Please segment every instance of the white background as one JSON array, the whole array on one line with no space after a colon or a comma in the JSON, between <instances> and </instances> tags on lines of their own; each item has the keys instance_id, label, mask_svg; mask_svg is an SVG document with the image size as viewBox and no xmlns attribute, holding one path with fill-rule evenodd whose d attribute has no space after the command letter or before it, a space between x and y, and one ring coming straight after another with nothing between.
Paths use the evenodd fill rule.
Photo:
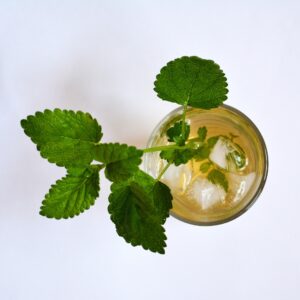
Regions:
<instances>
[{"instance_id":1,"label":"white background","mask_svg":"<svg viewBox=\"0 0 300 300\"><path fill-rule=\"evenodd\" d=\"M24 1L0 0L0 187L0 300L71 299L239 299L300 299L300 259L299 134L300 6L299 1L115 1ZM91 113L103 125L104 141L119 141L143 147L156 123L177 105L159 100L152 89L155 76L166 62L182 55L194 55L215 60L224 70L228 78L230 91L227 103L243 111L256 123L265 138L269 153L270 169L267 185L256 204L243 216L227 224L208 228L189 225L171 218L167 222L168 245L166 255L153 254L138 247L132 247L117 235L107 212L109 185L105 178L101 183L101 194L94 207L74 219L57 221L38 216L40 204L51 183L64 174L63 170L41 158L30 140L23 133L18 121L38 110L57 107L83 110Z\"/></svg>"}]
</instances>

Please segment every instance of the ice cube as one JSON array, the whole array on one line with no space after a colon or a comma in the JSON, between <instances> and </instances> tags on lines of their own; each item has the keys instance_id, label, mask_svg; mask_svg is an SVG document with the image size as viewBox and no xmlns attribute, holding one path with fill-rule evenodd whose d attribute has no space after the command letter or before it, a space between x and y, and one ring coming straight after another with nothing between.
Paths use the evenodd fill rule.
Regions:
<instances>
[{"instance_id":1,"label":"ice cube","mask_svg":"<svg viewBox=\"0 0 300 300\"><path fill-rule=\"evenodd\" d=\"M224 169L228 169L228 165L226 157L230 151L230 150L226 141L226 140L221 137L220 137L215 145L212 150L209 157L211 161L218 165L220 167Z\"/></svg>"},{"instance_id":2,"label":"ice cube","mask_svg":"<svg viewBox=\"0 0 300 300\"><path fill-rule=\"evenodd\" d=\"M247 194L254 182L256 176L256 172L252 172L248 174L243 176L244 175L233 174L235 173L229 173L227 176L229 183L230 192L235 195L234 199L232 200L235 202L240 200Z\"/></svg>"},{"instance_id":3,"label":"ice cube","mask_svg":"<svg viewBox=\"0 0 300 300\"><path fill-rule=\"evenodd\" d=\"M184 165L176 166L172 164L169 167L160 180L170 187L171 191L175 193L184 193L192 178L192 172L188 165L189 164Z\"/></svg>"},{"instance_id":4,"label":"ice cube","mask_svg":"<svg viewBox=\"0 0 300 300\"><path fill-rule=\"evenodd\" d=\"M216 204L224 201L226 196L226 193L223 188L210 182L210 181L205 178L197 177L188 187L186 193L186 195L190 200L195 201L205 210L210 208L211 207Z\"/></svg>"},{"instance_id":5,"label":"ice cube","mask_svg":"<svg viewBox=\"0 0 300 300\"><path fill-rule=\"evenodd\" d=\"M240 170L245 167L247 163L247 159L243 150L239 145L234 143L233 141L228 138L224 137L219 137L209 156L210 160L212 161L220 167L227 170L232 171Z\"/></svg>"}]
</instances>

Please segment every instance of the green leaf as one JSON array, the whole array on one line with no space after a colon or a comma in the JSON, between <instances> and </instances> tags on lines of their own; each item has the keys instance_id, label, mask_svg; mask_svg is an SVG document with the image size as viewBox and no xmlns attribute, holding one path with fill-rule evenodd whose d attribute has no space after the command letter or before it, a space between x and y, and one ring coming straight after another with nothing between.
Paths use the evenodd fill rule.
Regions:
<instances>
[{"instance_id":1,"label":"green leaf","mask_svg":"<svg viewBox=\"0 0 300 300\"><path fill-rule=\"evenodd\" d=\"M210 137L207 141L208 148L212 149L215 145L217 142L219 138L219 136L212 136L214 137Z\"/></svg>"},{"instance_id":2,"label":"green leaf","mask_svg":"<svg viewBox=\"0 0 300 300\"><path fill-rule=\"evenodd\" d=\"M67 176L58 181L53 185L42 203L40 214L49 218L54 218L58 219L65 218L71 218L81 213L92 205L93 205L99 193L99 173L100 167L93 165L87 168L72 168L68 170Z\"/></svg>"},{"instance_id":3,"label":"green leaf","mask_svg":"<svg viewBox=\"0 0 300 300\"><path fill-rule=\"evenodd\" d=\"M201 142L205 142L204 141L206 138L207 132L207 128L205 127L200 127L197 132L199 138Z\"/></svg>"},{"instance_id":4,"label":"green leaf","mask_svg":"<svg viewBox=\"0 0 300 300\"><path fill-rule=\"evenodd\" d=\"M67 138L62 137L60 141L54 142L50 142L42 146L40 150L41 156L47 159L50 163L55 163L59 166L71 167L69 166L81 167L88 166L92 162L94 155L95 145L89 142L78 140L74 140Z\"/></svg>"},{"instance_id":5,"label":"green leaf","mask_svg":"<svg viewBox=\"0 0 300 300\"><path fill-rule=\"evenodd\" d=\"M232 150L228 155L230 157L228 157L235 165L237 169L241 169L245 166L247 161L245 152L244 151L242 147L236 143L233 143L232 146L233 149Z\"/></svg>"},{"instance_id":6,"label":"green leaf","mask_svg":"<svg viewBox=\"0 0 300 300\"><path fill-rule=\"evenodd\" d=\"M156 181L152 190L153 192L153 197L154 205L156 208L157 215L161 218L162 222L165 222L166 218L170 217L169 216L169 212L172 207L172 197L171 192L169 187L163 183L159 181Z\"/></svg>"},{"instance_id":7,"label":"green leaf","mask_svg":"<svg viewBox=\"0 0 300 300\"><path fill-rule=\"evenodd\" d=\"M172 206L172 196L168 187L160 182L156 182L152 177L141 171L140 171L127 181L112 184L108 210L111 215L111 219L116 226L117 233L134 246L139 245L146 249L163 254L164 250L166 237L164 233L165 231L162 225L164 224L166 219L169 215L169 211Z\"/></svg>"},{"instance_id":8,"label":"green leaf","mask_svg":"<svg viewBox=\"0 0 300 300\"><path fill-rule=\"evenodd\" d=\"M160 156L161 158L166 160L169 162L173 163L177 166L187 163L190 159L194 157L195 153L195 150L193 149L173 149L171 150L165 150L160 152Z\"/></svg>"},{"instance_id":9,"label":"green leaf","mask_svg":"<svg viewBox=\"0 0 300 300\"><path fill-rule=\"evenodd\" d=\"M220 171L216 169L212 169L214 170L210 171L207 177L207 179L213 183L214 184L220 185L227 193L228 189L228 182L224 174Z\"/></svg>"},{"instance_id":10,"label":"green leaf","mask_svg":"<svg viewBox=\"0 0 300 300\"><path fill-rule=\"evenodd\" d=\"M228 154L227 159L232 161L237 169L239 169L243 168L246 164L246 158L245 154L236 150L234 150Z\"/></svg>"},{"instance_id":11,"label":"green leaf","mask_svg":"<svg viewBox=\"0 0 300 300\"><path fill-rule=\"evenodd\" d=\"M194 154L193 158L198 161L201 161L207 159L209 157L211 149L209 148L207 144L203 144L205 145L200 146L198 149L194 150Z\"/></svg>"},{"instance_id":12,"label":"green leaf","mask_svg":"<svg viewBox=\"0 0 300 300\"><path fill-rule=\"evenodd\" d=\"M156 78L154 91L155 90L161 99L177 103L181 105L186 104L193 107L208 109L218 107L221 103L227 99L227 83L225 75L218 65L211 60L206 60L195 56L187 57L185 56L169 62L167 65L162 68Z\"/></svg>"},{"instance_id":13,"label":"green leaf","mask_svg":"<svg viewBox=\"0 0 300 300\"><path fill-rule=\"evenodd\" d=\"M209 162L205 162L200 165L200 170L202 173L206 173L209 169L211 165L211 163Z\"/></svg>"},{"instance_id":14,"label":"green leaf","mask_svg":"<svg viewBox=\"0 0 300 300\"><path fill-rule=\"evenodd\" d=\"M101 126L92 118L90 114L79 111L77 112L66 110L55 109L54 111L46 110L43 112L38 112L33 116L29 116L21 121L21 126L23 127L25 134L29 136L33 142L37 145L37 149L40 150L42 157L46 158L50 163L55 163L59 166L63 166L67 167L74 166L85 166L90 164L93 159L95 143L99 142L102 136Z\"/></svg>"},{"instance_id":15,"label":"green leaf","mask_svg":"<svg viewBox=\"0 0 300 300\"><path fill-rule=\"evenodd\" d=\"M168 137L168 141L171 142L175 142L177 145L182 146L184 145L186 140L188 139L190 132L190 126L189 124L185 122L185 130L184 134L182 134L182 130L183 122L181 121L177 122L173 125L173 126L168 129L166 133Z\"/></svg>"},{"instance_id":16,"label":"green leaf","mask_svg":"<svg viewBox=\"0 0 300 300\"><path fill-rule=\"evenodd\" d=\"M141 162L141 158L143 154L143 150L139 150L133 146L129 146L125 144L113 143L109 143L107 144L101 144L96 146L95 153L95 160L103 163L106 165L105 174L107 178L111 181L116 182L126 180L138 171Z\"/></svg>"}]
</instances>

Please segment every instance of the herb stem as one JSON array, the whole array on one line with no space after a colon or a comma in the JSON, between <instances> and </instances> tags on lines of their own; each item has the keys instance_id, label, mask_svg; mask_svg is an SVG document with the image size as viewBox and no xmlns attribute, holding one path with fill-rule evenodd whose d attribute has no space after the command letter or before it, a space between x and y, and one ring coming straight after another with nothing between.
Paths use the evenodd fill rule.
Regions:
<instances>
[{"instance_id":1,"label":"herb stem","mask_svg":"<svg viewBox=\"0 0 300 300\"><path fill-rule=\"evenodd\" d=\"M161 145L163 146L158 146L142 149L143 153L147 153L160 151L167 150L181 149L185 148L183 146L173 145Z\"/></svg>"},{"instance_id":2,"label":"herb stem","mask_svg":"<svg viewBox=\"0 0 300 300\"><path fill-rule=\"evenodd\" d=\"M188 143L195 142L200 142L200 145L198 146L203 145L203 143L199 137L195 137L195 138L188 139L187 141Z\"/></svg>"},{"instance_id":3,"label":"herb stem","mask_svg":"<svg viewBox=\"0 0 300 300\"><path fill-rule=\"evenodd\" d=\"M103 169L103 167L104 169L106 165L104 164L92 164L91 166L98 169L99 171Z\"/></svg>"},{"instance_id":4,"label":"herb stem","mask_svg":"<svg viewBox=\"0 0 300 300\"><path fill-rule=\"evenodd\" d=\"M183 138L185 135L186 128L186 124L185 119L186 121L186 115L188 100L184 103L183 109L182 120L182 130L181 134Z\"/></svg>"},{"instance_id":5,"label":"herb stem","mask_svg":"<svg viewBox=\"0 0 300 300\"><path fill-rule=\"evenodd\" d=\"M157 146L143 149L142 148L143 153L149 153L161 151L166 150L172 150L179 149L184 150L182 149L187 149L191 148L192 144L191 143L199 141L198 142L201 140L197 137L195 138L193 138L186 141L188 142L185 146L181 146L174 144ZM202 146L203 142L199 142L201 143L197 147Z\"/></svg>"},{"instance_id":6,"label":"herb stem","mask_svg":"<svg viewBox=\"0 0 300 300\"><path fill-rule=\"evenodd\" d=\"M160 180L163 175L167 170L172 163L172 161L171 161L169 162L168 162L161 172L159 174L157 178L156 177L156 181L160 181Z\"/></svg>"}]
</instances>

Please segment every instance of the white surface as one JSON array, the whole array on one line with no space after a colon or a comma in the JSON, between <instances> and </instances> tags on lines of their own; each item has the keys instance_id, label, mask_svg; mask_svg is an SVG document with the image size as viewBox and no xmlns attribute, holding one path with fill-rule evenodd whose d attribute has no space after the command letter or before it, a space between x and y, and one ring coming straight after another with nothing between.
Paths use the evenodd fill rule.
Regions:
<instances>
[{"instance_id":1,"label":"white surface","mask_svg":"<svg viewBox=\"0 0 300 300\"><path fill-rule=\"evenodd\" d=\"M299 163L299 133L300 5L298 1L64 1L26 1L0 0L0 130L1 142L0 175L1 179L0 200L0 300L125 299L273 299L300 299L300 234ZM20 119L39 110L56 107L78 109L91 112L103 126L105 141L118 141L143 146L154 126L176 105L158 100L152 90L155 76L167 61L183 55L194 55L213 59L221 65L228 77L230 93L227 103L245 112L257 125L265 137L270 157L270 172L266 187L258 201L245 215L230 223L213 227L195 227L170 218L167 222L168 247L166 255L162 256L131 247L118 237L106 211L109 189L107 181L103 178L101 194L95 206L77 218L63 221L49 220L38 215L40 203L50 184L64 174L62 170L42 159L31 142L23 133L19 125Z\"/></svg>"}]
</instances>

